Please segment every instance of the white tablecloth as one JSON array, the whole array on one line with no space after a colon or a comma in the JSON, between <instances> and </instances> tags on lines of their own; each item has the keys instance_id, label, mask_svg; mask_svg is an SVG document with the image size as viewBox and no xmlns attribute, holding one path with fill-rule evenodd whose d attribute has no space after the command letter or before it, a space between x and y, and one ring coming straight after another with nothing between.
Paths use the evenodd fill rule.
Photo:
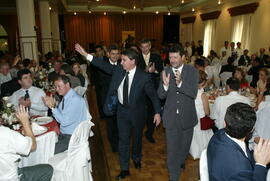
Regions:
<instances>
[{"instance_id":1,"label":"white tablecloth","mask_svg":"<svg viewBox=\"0 0 270 181\"><path fill-rule=\"evenodd\" d=\"M48 163L49 159L54 156L55 144L57 141L58 140L57 135L55 131L51 131L47 133L46 133L43 135L36 137L37 147L35 151L30 153L28 156L24 157L23 156L21 160L19 163L19 167L34 166L32 165Z\"/></svg>"}]
</instances>

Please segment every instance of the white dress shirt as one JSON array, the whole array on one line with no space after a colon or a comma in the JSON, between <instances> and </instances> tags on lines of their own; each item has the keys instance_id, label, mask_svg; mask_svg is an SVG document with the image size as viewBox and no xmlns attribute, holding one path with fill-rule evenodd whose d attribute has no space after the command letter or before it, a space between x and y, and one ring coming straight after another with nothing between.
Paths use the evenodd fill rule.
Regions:
<instances>
[{"instance_id":1,"label":"white dress shirt","mask_svg":"<svg viewBox=\"0 0 270 181\"><path fill-rule=\"evenodd\" d=\"M240 146L240 147L245 154L246 157L248 157L246 149L246 145L244 141L239 140L230 136L226 133L225 134L226 136Z\"/></svg>"},{"instance_id":2,"label":"white dress shirt","mask_svg":"<svg viewBox=\"0 0 270 181\"><path fill-rule=\"evenodd\" d=\"M221 96L220 96L216 99L212 109L210 117L215 120L215 123L219 130L220 129L224 128L224 124L225 122L224 120L226 112L228 107L233 104L238 102L243 103L250 105L250 101L248 98L241 95L238 92L234 91L233 91L228 94L229 95Z\"/></svg>"},{"instance_id":3,"label":"white dress shirt","mask_svg":"<svg viewBox=\"0 0 270 181\"><path fill-rule=\"evenodd\" d=\"M110 58L109 60L110 64L113 65L117 65L117 62L110 61L112 60Z\"/></svg>"},{"instance_id":4,"label":"white dress shirt","mask_svg":"<svg viewBox=\"0 0 270 181\"><path fill-rule=\"evenodd\" d=\"M134 76L136 71L136 67L133 68L133 69L129 71L128 78L129 78L128 93L128 97L130 94L130 90ZM124 77L120 84L120 86L118 88L118 99L121 104L123 104L123 88L125 77Z\"/></svg>"},{"instance_id":5,"label":"white dress shirt","mask_svg":"<svg viewBox=\"0 0 270 181\"><path fill-rule=\"evenodd\" d=\"M10 180L15 181L19 180L17 171L18 167L18 160L20 159L20 155L28 155L31 149L32 145L32 140L30 137L26 137L22 136L19 132L14 131L6 127L2 126L0 126L0 138L1 142L0 151L0 180Z\"/></svg>"},{"instance_id":6,"label":"white dress shirt","mask_svg":"<svg viewBox=\"0 0 270 181\"><path fill-rule=\"evenodd\" d=\"M220 50L220 56L222 56L222 52L224 52L225 50L226 54L227 57L231 56L231 51L229 46L228 48L222 47Z\"/></svg>"},{"instance_id":7,"label":"white dress shirt","mask_svg":"<svg viewBox=\"0 0 270 181\"><path fill-rule=\"evenodd\" d=\"M188 55L188 57L191 57L192 55L192 49L189 45L189 47L185 47L184 50L185 51L187 51Z\"/></svg>"},{"instance_id":8,"label":"white dress shirt","mask_svg":"<svg viewBox=\"0 0 270 181\"><path fill-rule=\"evenodd\" d=\"M142 53L146 66L148 66L150 58L150 51L147 55L143 54Z\"/></svg>"},{"instance_id":9,"label":"white dress shirt","mask_svg":"<svg viewBox=\"0 0 270 181\"><path fill-rule=\"evenodd\" d=\"M30 97L31 105L30 110L30 114L35 115L46 116L47 114L48 108L44 103L42 99L42 97L44 97L46 96L44 91L41 89L33 86L28 89L27 88ZM24 97L26 93L26 89L20 88L22 89L20 89L13 93L9 100L9 102L13 104L16 108L17 107L19 103L18 100L22 97Z\"/></svg>"}]
</instances>

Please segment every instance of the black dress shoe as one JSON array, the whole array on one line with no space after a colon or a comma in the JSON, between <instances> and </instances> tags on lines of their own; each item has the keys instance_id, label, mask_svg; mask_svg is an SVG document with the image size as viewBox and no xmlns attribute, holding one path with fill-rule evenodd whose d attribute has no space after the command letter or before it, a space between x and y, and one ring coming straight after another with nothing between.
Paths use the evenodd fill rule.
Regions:
<instances>
[{"instance_id":1,"label":"black dress shoe","mask_svg":"<svg viewBox=\"0 0 270 181\"><path fill-rule=\"evenodd\" d=\"M142 162L133 160L134 166L136 169L140 169L141 167L141 163Z\"/></svg>"},{"instance_id":2,"label":"black dress shoe","mask_svg":"<svg viewBox=\"0 0 270 181\"><path fill-rule=\"evenodd\" d=\"M130 174L129 170L122 170L118 176L117 175L116 179L120 180L125 178L130 175Z\"/></svg>"}]
</instances>

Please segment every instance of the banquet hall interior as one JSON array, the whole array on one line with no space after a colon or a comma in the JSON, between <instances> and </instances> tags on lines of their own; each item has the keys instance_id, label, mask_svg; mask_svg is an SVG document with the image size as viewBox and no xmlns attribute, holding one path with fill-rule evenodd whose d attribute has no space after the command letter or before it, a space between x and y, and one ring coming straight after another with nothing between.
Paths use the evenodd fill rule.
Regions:
<instances>
[{"instance_id":1,"label":"banquet hall interior","mask_svg":"<svg viewBox=\"0 0 270 181\"><path fill-rule=\"evenodd\" d=\"M256 111L257 115L263 111L262 104L268 101L270 106L270 100L267 94L270 71L270 6L270 0L117 0L0 0L0 74L1 98L0 125L6 125L15 131L21 131L17 122L9 122L4 116L9 108L9 102L2 98L11 97L23 86L18 78L17 73L24 69L28 69L32 72L33 86L43 90L45 97L59 92L55 85L55 80L50 78L51 73L62 75L78 79L80 86L73 86L76 80L70 78L71 86L85 103L91 127L87 144L86 156L88 163L86 172L90 177L82 180L107 181L121 180L118 175L121 170L118 141L116 147L113 139L118 139L117 113L112 116L107 114L104 107L112 76L94 66L95 57L99 58L110 63L112 58L117 56L116 61L121 67L121 53L130 48L138 53L142 60L146 57L143 46L148 46L150 52L156 55L155 60L149 58L142 70L148 74L154 75L153 88L156 92L162 78L162 70L170 67L170 48L176 45L184 54L183 62L198 70L201 82L202 71L206 73L207 79L202 87L207 98L207 104L210 111L203 112L202 118L197 111L199 125L195 125L190 151L181 167L180 181L197 181L202 179L200 155L205 150L213 134L224 127L223 123L225 114L220 113L227 102L218 104L219 98L228 94L226 87L230 78L240 80L239 95L246 98L249 105ZM146 105L141 105L146 110L145 117L151 116L151 121L145 119L142 136L142 158L139 166L130 158L129 165L129 174L124 176L125 181L164 181L169 180L166 133L162 120L159 126L153 125L154 111L150 99L146 99ZM57 129L52 129L52 124L46 128L46 133L40 132L35 135L47 135L48 131L57 133L52 141L57 142L57 135L62 134L63 129L54 111L65 104L61 99L52 107L42 98L46 107L46 118L50 117ZM204 116L210 118L216 125L203 130L201 121ZM34 164L48 163L55 158L53 145L51 157L40 162L35 160ZM20 166L32 166L25 156ZM165 100L159 99L161 110L165 112ZM259 136L269 140L270 135L267 131ZM30 117L37 116L29 108ZM157 69L159 59L161 64L161 71ZM41 139L36 136L37 147ZM86 54L79 48L75 49L75 45L85 50ZM262 127L269 125L260 121ZM73 173L71 180L77 180ZM24 102L29 97L24 94ZM73 169L71 161L69 169ZM252 144L247 141L250 149ZM112 55L115 50L118 55ZM76 74L76 65L79 70ZM38 148L39 154L43 152ZM89 56L94 57L89 61ZM49 148L45 145L43 149ZM221 119L221 123L216 122Z\"/></svg>"}]
</instances>

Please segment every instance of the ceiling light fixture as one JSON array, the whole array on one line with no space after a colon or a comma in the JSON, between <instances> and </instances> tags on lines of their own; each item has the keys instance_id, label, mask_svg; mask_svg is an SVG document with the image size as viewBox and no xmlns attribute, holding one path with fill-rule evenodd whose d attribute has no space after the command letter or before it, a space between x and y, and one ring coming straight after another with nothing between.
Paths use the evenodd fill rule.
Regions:
<instances>
[{"instance_id":1,"label":"ceiling light fixture","mask_svg":"<svg viewBox=\"0 0 270 181\"><path fill-rule=\"evenodd\" d=\"M170 11L169 13L168 11L168 15L171 15Z\"/></svg>"},{"instance_id":2,"label":"ceiling light fixture","mask_svg":"<svg viewBox=\"0 0 270 181\"><path fill-rule=\"evenodd\" d=\"M89 14L91 14L92 13L89 9Z\"/></svg>"},{"instance_id":3,"label":"ceiling light fixture","mask_svg":"<svg viewBox=\"0 0 270 181\"><path fill-rule=\"evenodd\" d=\"M193 7L192 9L193 13L195 10Z\"/></svg>"},{"instance_id":4,"label":"ceiling light fixture","mask_svg":"<svg viewBox=\"0 0 270 181\"><path fill-rule=\"evenodd\" d=\"M126 14L128 12L124 11L123 10L123 14Z\"/></svg>"},{"instance_id":5,"label":"ceiling light fixture","mask_svg":"<svg viewBox=\"0 0 270 181\"><path fill-rule=\"evenodd\" d=\"M136 9L136 6L134 4L133 9Z\"/></svg>"},{"instance_id":6,"label":"ceiling light fixture","mask_svg":"<svg viewBox=\"0 0 270 181\"><path fill-rule=\"evenodd\" d=\"M157 14L159 14L159 11L154 12Z\"/></svg>"},{"instance_id":7,"label":"ceiling light fixture","mask_svg":"<svg viewBox=\"0 0 270 181\"><path fill-rule=\"evenodd\" d=\"M181 2L183 5L184 1L184 0L182 0Z\"/></svg>"},{"instance_id":8,"label":"ceiling light fixture","mask_svg":"<svg viewBox=\"0 0 270 181\"><path fill-rule=\"evenodd\" d=\"M74 13L75 17L77 14L75 11Z\"/></svg>"},{"instance_id":9,"label":"ceiling light fixture","mask_svg":"<svg viewBox=\"0 0 270 181\"><path fill-rule=\"evenodd\" d=\"M221 0L219 0L218 2L219 6L221 4Z\"/></svg>"},{"instance_id":10,"label":"ceiling light fixture","mask_svg":"<svg viewBox=\"0 0 270 181\"><path fill-rule=\"evenodd\" d=\"M107 14L105 11L104 13L105 17Z\"/></svg>"},{"instance_id":11,"label":"ceiling light fixture","mask_svg":"<svg viewBox=\"0 0 270 181\"><path fill-rule=\"evenodd\" d=\"M98 2L101 0L96 0Z\"/></svg>"},{"instance_id":12,"label":"ceiling light fixture","mask_svg":"<svg viewBox=\"0 0 270 181\"><path fill-rule=\"evenodd\" d=\"M52 9L50 5L49 8L50 11Z\"/></svg>"}]
</instances>

